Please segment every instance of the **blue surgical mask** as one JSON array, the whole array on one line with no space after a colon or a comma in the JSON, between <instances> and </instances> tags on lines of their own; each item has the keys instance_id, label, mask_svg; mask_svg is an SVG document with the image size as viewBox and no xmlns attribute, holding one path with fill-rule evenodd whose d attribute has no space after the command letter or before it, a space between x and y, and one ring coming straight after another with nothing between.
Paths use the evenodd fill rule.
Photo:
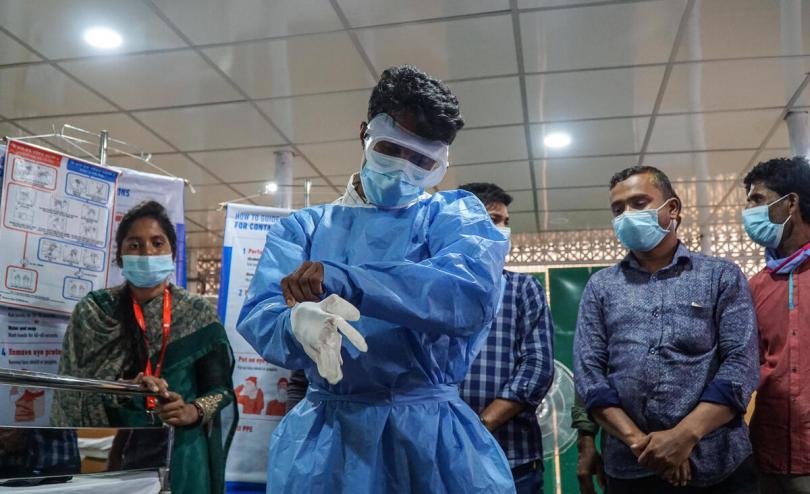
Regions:
<instances>
[{"instance_id":1,"label":"blue surgical mask","mask_svg":"<svg viewBox=\"0 0 810 494\"><path fill-rule=\"evenodd\" d=\"M770 220L769 213L769 208L789 196L788 193L772 203L751 208L744 210L742 214L743 223L745 230L751 239L756 243L767 248L774 248L778 247L783 236L785 224L791 219L791 215L786 219L784 223L774 223Z\"/></svg>"},{"instance_id":2,"label":"blue surgical mask","mask_svg":"<svg viewBox=\"0 0 810 494\"><path fill-rule=\"evenodd\" d=\"M175 272L175 264L170 253L165 255L146 256L132 255L126 255L122 256L123 265L122 274L132 285L142 288L150 288L162 284L171 274Z\"/></svg>"},{"instance_id":3,"label":"blue surgical mask","mask_svg":"<svg viewBox=\"0 0 810 494\"><path fill-rule=\"evenodd\" d=\"M396 169L386 173L375 171L367 164L361 171L360 176L365 196L371 204L384 208L402 208L416 201L424 190L403 180L403 173ZM377 153L367 153L367 160L376 158Z\"/></svg>"},{"instance_id":4,"label":"blue surgical mask","mask_svg":"<svg viewBox=\"0 0 810 494\"><path fill-rule=\"evenodd\" d=\"M628 249L643 252L647 252L653 250L677 224L676 220L672 221L669 229L665 229L660 226L658 219L658 211L669 203L670 199L656 209L648 209L637 211L627 211L613 219L614 232L621 243Z\"/></svg>"}]
</instances>

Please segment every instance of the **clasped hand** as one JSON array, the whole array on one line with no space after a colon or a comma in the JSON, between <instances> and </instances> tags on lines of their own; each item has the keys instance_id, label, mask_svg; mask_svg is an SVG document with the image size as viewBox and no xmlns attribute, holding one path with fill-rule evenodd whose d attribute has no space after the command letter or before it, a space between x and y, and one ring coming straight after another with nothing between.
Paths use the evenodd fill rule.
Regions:
<instances>
[{"instance_id":1,"label":"clasped hand","mask_svg":"<svg viewBox=\"0 0 810 494\"><path fill-rule=\"evenodd\" d=\"M630 444L631 449L638 459L639 464L654 471L665 480L676 486L685 486L691 479L691 467L689 461L689 457L697 442L693 437L675 427L675 428L643 435L633 439Z\"/></svg>"}]
</instances>

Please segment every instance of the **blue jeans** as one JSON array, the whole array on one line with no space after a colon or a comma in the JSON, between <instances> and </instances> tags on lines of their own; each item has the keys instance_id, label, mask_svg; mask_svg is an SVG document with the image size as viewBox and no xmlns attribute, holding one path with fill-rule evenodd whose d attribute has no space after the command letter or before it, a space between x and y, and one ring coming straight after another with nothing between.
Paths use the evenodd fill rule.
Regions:
<instances>
[{"instance_id":1,"label":"blue jeans","mask_svg":"<svg viewBox=\"0 0 810 494\"><path fill-rule=\"evenodd\" d=\"M535 462L537 467L514 476L514 480L517 494L543 494L544 473L542 461L539 460Z\"/></svg>"}]
</instances>

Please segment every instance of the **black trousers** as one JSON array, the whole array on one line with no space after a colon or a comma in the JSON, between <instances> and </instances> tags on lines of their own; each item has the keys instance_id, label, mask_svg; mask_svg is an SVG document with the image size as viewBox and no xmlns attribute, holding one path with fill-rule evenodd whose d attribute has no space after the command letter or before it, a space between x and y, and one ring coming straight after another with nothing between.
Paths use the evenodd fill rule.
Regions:
<instances>
[{"instance_id":1,"label":"black trousers","mask_svg":"<svg viewBox=\"0 0 810 494\"><path fill-rule=\"evenodd\" d=\"M639 479L616 479L608 476L606 494L758 494L758 477L756 468L752 457L749 457L730 475L718 484L706 487L676 487L656 476Z\"/></svg>"}]
</instances>

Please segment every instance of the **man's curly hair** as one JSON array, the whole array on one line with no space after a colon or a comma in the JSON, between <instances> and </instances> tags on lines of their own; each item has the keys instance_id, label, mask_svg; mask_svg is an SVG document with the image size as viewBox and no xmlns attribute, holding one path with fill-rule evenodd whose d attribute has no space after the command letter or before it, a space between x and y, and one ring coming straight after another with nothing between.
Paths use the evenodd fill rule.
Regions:
<instances>
[{"instance_id":1,"label":"man's curly hair","mask_svg":"<svg viewBox=\"0 0 810 494\"><path fill-rule=\"evenodd\" d=\"M460 113L458 101L447 86L442 82L411 65L404 65L389 68L383 72L370 97L368 108L368 120L381 113L387 114L396 120L399 115L410 114L415 118L417 134L428 139L439 140L451 145L457 133L464 125L464 120Z\"/></svg>"}]
</instances>

